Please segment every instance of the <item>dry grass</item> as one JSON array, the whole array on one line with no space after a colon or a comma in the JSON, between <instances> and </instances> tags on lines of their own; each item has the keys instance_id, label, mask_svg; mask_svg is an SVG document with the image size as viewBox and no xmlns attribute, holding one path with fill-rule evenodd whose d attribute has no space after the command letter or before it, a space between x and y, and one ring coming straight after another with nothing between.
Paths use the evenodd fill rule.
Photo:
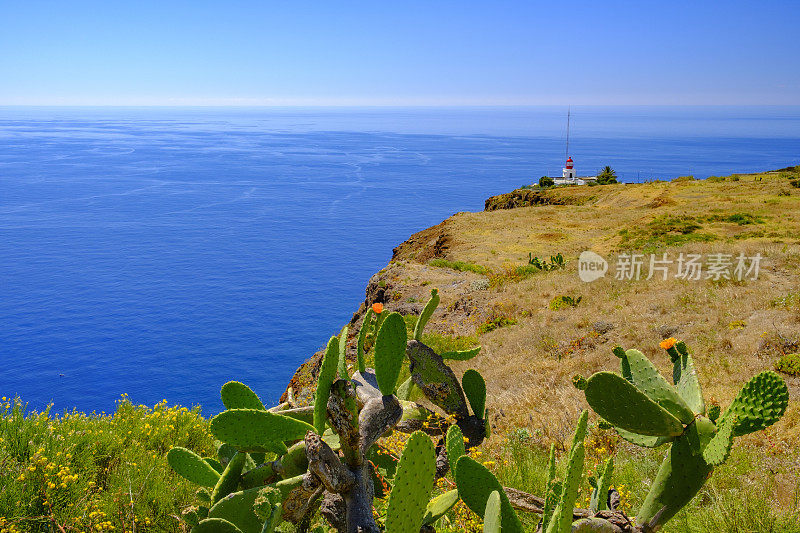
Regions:
<instances>
[{"instance_id":1,"label":"dry grass","mask_svg":"<svg viewBox=\"0 0 800 533\"><path fill-rule=\"evenodd\" d=\"M394 276L403 292L423 300L431 285L441 288L442 302L430 326L445 334L473 334L479 325L497 316L497 310L518 323L481 335L482 355L456 369L476 368L486 377L494 426L500 433L520 426L541 437L542 442L563 441L571 432L576 412L587 405L570 383L572 375L617 368L610 349L617 344L641 349L669 376L668 359L657 345L667 335L685 340L694 353L707 399L726 407L743 383L760 371L773 368L776 359L800 341L800 310L791 295L800 293L800 191L789 186L787 177L770 173L739 176L739 181L693 181L560 189L556 195L574 194L582 197L572 205L546 205L473 213L459 213L434 228L419 233L399 247L386 274ZM661 279L622 281L614 279L614 264L623 242L676 259L679 252L707 254L717 252L763 256L759 279L741 282L731 281ZM478 264L499 273L527 263L528 252L543 258L561 252L568 260L567 267L476 291L469 288L479 276L425 266L414 258L431 256L430 246L445 234L449 243L444 259ZM780 445L800 452L800 378L785 376L792 397L786 418L766 432L746 440L752 446ZM577 275L577 256L588 248L609 259L610 271L602 280L584 284ZM690 231L714 236L708 243L670 237L684 235L663 220L690 218L699 228ZM548 302L560 295L583 296L579 306L552 311ZM643 237L625 241L620 230Z\"/></svg>"}]
</instances>

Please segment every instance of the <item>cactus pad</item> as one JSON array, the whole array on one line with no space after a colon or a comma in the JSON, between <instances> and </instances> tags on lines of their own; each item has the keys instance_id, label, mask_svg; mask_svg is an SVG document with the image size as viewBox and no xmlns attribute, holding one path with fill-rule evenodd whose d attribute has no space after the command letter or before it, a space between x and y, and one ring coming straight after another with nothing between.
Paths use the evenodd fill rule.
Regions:
<instances>
[{"instance_id":1,"label":"cactus pad","mask_svg":"<svg viewBox=\"0 0 800 533\"><path fill-rule=\"evenodd\" d=\"M452 469L460 457L466 454L464 438L461 430L455 423L449 427L446 436L446 449L449 463Z\"/></svg>"},{"instance_id":2,"label":"cactus pad","mask_svg":"<svg viewBox=\"0 0 800 533\"><path fill-rule=\"evenodd\" d=\"M357 339L357 370L362 373L366 370L365 362L365 354L364 347L366 338L370 325L373 314L372 308L368 307L363 319L362 324Z\"/></svg>"},{"instance_id":3,"label":"cactus pad","mask_svg":"<svg viewBox=\"0 0 800 533\"><path fill-rule=\"evenodd\" d=\"M671 441L674 437L666 437L642 435L616 427L613 428L622 438L631 443L640 447L655 448Z\"/></svg>"},{"instance_id":4,"label":"cactus pad","mask_svg":"<svg viewBox=\"0 0 800 533\"><path fill-rule=\"evenodd\" d=\"M484 533L501 533L501 521L502 517L501 510L501 499L498 491L493 491L488 498L484 515Z\"/></svg>"},{"instance_id":5,"label":"cactus pad","mask_svg":"<svg viewBox=\"0 0 800 533\"><path fill-rule=\"evenodd\" d=\"M384 321L377 335L373 350L375 359L375 372L377 381L382 394L386 396L393 394L395 389L402 365L406 350L407 335L405 323L401 314L395 312L388 315Z\"/></svg>"},{"instance_id":6,"label":"cactus pad","mask_svg":"<svg viewBox=\"0 0 800 533\"><path fill-rule=\"evenodd\" d=\"M652 484L649 492L636 518L636 523L642 527L646 525L652 529L656 529L668 521L696 495L712 471L712 467L707 464L701 455L696 455L693 451L688 436L681 436L675 441L664 459Z\"/></svg>"},{"instance_id":7,"label":"cactus pad","mask_svg":"<svg viewBox=\"0 0 800 533\"><path fill-rule=\"evenodd\" d=\"M479 346L474 348L463 350L445 352L441 354L442 359L447 360L467 361L472 359L478 355L482 347Z\"/></svg>"},{"instance_id":8,"label":"cactus pad","mask_svg":"<svg viewBox=\"0 0 800 533\"><path fill-rule=\"evenodd\" d=\"M585 448L583 440L586 429L586 417L588 413L584 410L578 424L572 446L560 500L554 511L546 532L551 533L570 533L574 508L582 478L585 455Z\"/></svg>"},{"instance_id":9,"label":"cactus pad","mask_svg":"<svg viewBox=\"0 0 800 533\"><path fill-rule=\"evenodd\" d=\"M422 391L417 387L412 378L409 377L398 387L395 393L399 400L404 401L414 401L423 396Z\"/></svg>"},{"instance_id":10,"label":"cactus pad","mask_svg":"<svg viewBox=\"0 0 800 533\"><path fill-rule=\"evenodd\" d=\"M472 408L473 413L480 418L484 417L486 398L486 385L484 379L479 372L473 369L468 369L462 377L462 388Z\"/></svg>"},{"instance_id":11,"label":"cactus pad","mask_svg":"<svg viewBox=\"0 0 800 533\"><path fill-rule=\"evenodd\" d=\"M695 414L701 415L705 414L705 403L703 398L702 391L694 364L686 346L683 342L679 342L676 346L678 354L673 363L673 381L679 394Z\"/></svg>"},{"instance_id":12,"label":"cactus pad","mask_svg":"<svg viewBox=\"0 0 800 533\"><path fill-rule=\"evenodd\" d=\"M463 391L452 369L431 348L416 340L410 340L407 345L407 351L410 362L410 370L413 381L422 391L426 398L449 414L453 414L458 418L466 418L470 415Z\"/></svg>"},{"instance_id":13,"label":"cactus pad","mask_svg":"<svg viewBox=\"0 0 800 533\"><path fill-rule=\"evenodd\" d=\"M333 383L336 379L336 375L338 362L338 339L334 336L329 340L319 372L317 388L315 396L314 413L314 427L317 434L321 435L324 433L327 417L327 406L330 395L330 390Z\"/></svg>"},{"instance_id":14,"label":"cactus pad","mask_svg":"<svg viewBox=\"0 0 800 533\"><path fill-rule=\"evenodd\" d=\"M210 518L200 521L198 525L194 526L191 531L193 533L244 533L232 523L226 520L218 518Z\"/></svg>"},{"instance_id":15,"label":"cactus pad","mask_svg":"<svg viewBox=\"0 0 800 533\"><path fill-rule=\"evenodd\" d=\"M219 473L198 455L188 449L180 447L175 447L170 450L167 455L167 460L171 468L178 474L188 480L204 487L213 488L219 479Z\"/></svg>"},{"instance_id":16,"label":"cactus pad","mask_svg":"<svg viewBox=\"0 0 800 533\"><path fill-rule=\"evenodd\" d=\"M631 377L630 381L642 392L648 397L669 412L684 424L690 424L694 418L694 413L675 389L658 371L651 361L638 350L632 349L626 351L624 360L627 360Z\"/></svg>"},{"instance_id":17,"label":"cactus pad","mask_svg":"<svg viewBox=\"0 0 800 533\"><path fill-rule=\"evenodd\" d=\"M787 385L782 378L772 371L765 371L752 378L740 391L735 399L723 415L720 425L724 423L726 418L736 417L736 421L732 431L735 437L761 430L777 422L783 415L788 405L789 397Z\"/></svg>"},{"instance_id":18,"label":"cactus pad","mask_svg":"<svg viewBox=\"0 0 800 533\"><path fill-rule=\"evenodd\" d=\"M606 520L599 518L583 518L574 523L571 528L571 533L614 533L619 530L610 523Z\"/></svg>"},{"instance_id":19,"label":"cactus pad","mask_svg":"<svg viewBox=\"0 0 800 533\"><path fill-rule=\"evenodd\" d=\"M385 523L387 532L394 533L418 533L420 529L433 485L436 468L434 447L429 437L420 431L416 431L411 436L406 444L399 461L393 483L393 487L389 500ZM384 324L389 323L389 317Z\"/></svg>"},{"instance_id":20,"label":"cactus pad","mask_svg":"<svg viewBox=\"0 0 800 533\"><path fill-rule=\"evenodd\" d=\"M224 384L221 389L220 393L222 401L226 409L232 409L245 408L262 410L266 409L256 393L255 393L248 387L241 382L231 381Z\"/></svg>"},{"instance_id":21,"label":"cactus pad","mask_svg":"<svg viewBox=\"0 0 800 533\"><path fill-rule=\"evenodd\" d=\"M732 446L734 436L733 431L736 426L736 419L733 417L724 419L717 429L717 432L704 448L703 453L703 457L708 464L712 466L719 466L727 460Z\"/></svg>"},{"instance_id":22,"label":"cactus pad","mask_svg":"<svg viewBox=\"0 0 800 533\"><path fill-rule=\"evenodd\" d=\"M675 417L640 391L632 384L618 375L610 372L599 372L589 378L585 392L587 401L596 413L614 425L626 430L643 435L656 436L677 436L683 433L683 424Z\"/></svg>"},{"instance_id":23,"label":"cactus pad","mask_svg":"<svg viewBox=\"0 0 800 533\"><path fill-rule=\"evenodd\" d=\"M426 304L416 322L413 335L413 338L418 341L422 341L422 337L425 326L438 306L440 299L437 289L432 289L430 298Z\"/></svg>"},{"instance_id":24,"label":"cactus pad","mask_svg":"<svg viewBox=\"0 0 800 533\"><path fill-rule=\"evenodd\" d=\"M450 510L459 500L459 495L458 490L455 489L444 493L432 499L427 505L425 514L423 518L423 525L428 525L432 524Z\"/></svg>"},{"instance_id":25,"label":"cactus pad","mask_svg":"<svg viewBox=\"0 0 800 533\"><path fill-rule=\"evenodd\" d=\"M607 461L601 475L597 482L597 486L591 497L590 509L595 512L607 509L608 492L614 468L613 457L610 457Z\"/></svg>"},{"instance_id":26,"label":"cactus pad","mask_svg":"<svg viewBox=\"0 0 800 533\"><path fill-rule=\"evenodd\" d=\"M222 412L211 419L210 428L215 437L244 451L264 451L263 448L271 447L272 443L302 439L308 430L315 430L312 426L302 421L266 411L250 409L233 409Z\"/></svg>"},{"instance_id":27,"label":"cactus pad","mask_svg":"<svg viewBox=\"0 0 800 533\"><path fill-rule=\"evenodd\" d=\"M255 501L263 487L258 487L251 489L231 493L213 505L209 511L209 518L216 518L225 520L233 524L244 533L261 533L263 523L255 513L253 509Z\"/></svg>"},{"instance_id":28,"label":"cactus pad","mask_svg":"<svg viewBox=\"0 0 800 533\"><path fill-rule=\"evenodd\" d=\"M492 492L496 491L500 494L501 502L501 524L503 533L523 533L522 525L510 504L501 484L487 468L468 456L461 456L456 464L455 477L460 497L473 512L483 518L489 496Z\"/></svg>"},{"instance_id":29,"label":"cactus pad","mask_svg":"<svg viewBox=\"0 0 800 533\"><path fill-rule=\"evenodd\" d=\"M236 490L240 482L241 474L247 460L247 453L239 452L233 458L226 467L215 486L211 495L211 504L212 506L221 499L227 496Z\"/></svg>"},{"instance_id":30,"label":"cactus pad","mask_svg":"<svg viewBox=\"0 0 800 533\"><path fill-rule=\"evenodd\" d=\"M348 379L349 375L347 371L346 355L347 347L347 341L349 329L348 326L344 326L339 337L339 353L337 361L337 365L339 377L343 379Z\"/></svg>"},{"instance_id":31,"label":"cactus pad","mask_svg":"<svg viewBox=\"0 0 800 533\"><path fill-rule=\"evenodd\" d=\"M224 468L220 461L214 458L210 457L203 457L203 460L207 463L216 471L221 474L224 470Z\"/></svg>"},{"instance_id":32,"label":"cactus pad","mask_svg":"<svg viewBox=\"0 0 800 533\"><path fill-rule=\"evenodd\" d=\"M260 520L264 521L264 527L261 533L272 533L281 520L282 508L281 509L282 496L279 490L273 487L266 487L260 490L254 501L253 510Z\"/></svg>"}]
</instances>

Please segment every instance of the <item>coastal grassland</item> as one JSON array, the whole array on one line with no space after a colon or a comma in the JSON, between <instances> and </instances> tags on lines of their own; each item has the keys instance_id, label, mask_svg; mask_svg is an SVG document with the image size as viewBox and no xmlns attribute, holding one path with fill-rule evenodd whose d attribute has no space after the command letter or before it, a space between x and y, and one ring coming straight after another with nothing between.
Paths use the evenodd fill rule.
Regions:
<instances>
[{"instance_id":1,"label":"coastal grassland","mask_svg":"<svg viewBox=\"0 0 800 533\"><path fill-rule=\"evenodd\" d=\"M187 447L202 455L210 455L214 449L207 422L199 415L199 410L167 405L166 399L152 408L132 404L124 395L113 414L86 414L75 411L59 414L30 411L19 400L3 398L0 404L0 530L10 532L102 531L131 532L155 532L180 531L177 515L193 498L196 487L173 473L165 459L166 452L173 446Z\"/></svg>"},{"instance_id":2,"label":"coastal grassland","mask_svg":"<svg viewBox=\"0 0 800 533\"><path fill-rule=\"evenodd\" d=\"M429 324L429 331L452 335L478 335L482 354L470 362L453 364L457 373L475 367L486 378L492 425L501 436L520 430L530 433L536 454L570 437L577 412L587 405L569 381L576 374L588 375L601 370L617 370L618 360L610 354L612 346L637 347L653 360L664 375L670 375L670 364L657 343L670 335L686 341L692 351L707 399L726 407L744 382L763 370L772 369L783 356L800 351L800 309L795 295L800 294L800 192L789 183L800 176L795 167L777 172L737 175L717 179L565 188L556 191L558 202L542 200L534 206L458 214L412 237L398 248L384 275L388 293L401 290L405 298L422 298L432 285L440 289L442 303ZM800 477L796 458L800 452L800 377L782 374L790 388L790 403L785 418L764 433L744 439L744 446L712 485L718 491L694 503L709 531L792 531L787 527L737 527L736 512L764 513L773 518L799 512L797 494ZM659 273L647 280L649 254L666 255L674 261L682 254L726 254L762 257L758 279L675 279L675 263L665 281ZM511 271L527 263L529 254L546 258L559 252L567 259L566 267L476 289L475 275L429 267L431 258L477 264L493 272ZM583 250L592 250L609 260L607 276L589 284L579 280L576 260ZM615 279L616 260L624 253L646 254L640 280ZM787 468L757 470L740 484L724 485L725 472L744 472L745 462L768 461ZM479 328L500 314L517 323L488 331ZM580 305L550 309L550 302L561 296L581 297ZM655 470L640 465L637 487L649 483ZM432 244L447 242L446 251ZM505 196L500 204L514 204ZM491 450L502 458L503 450Z\"/></svg>"}]
</instances>

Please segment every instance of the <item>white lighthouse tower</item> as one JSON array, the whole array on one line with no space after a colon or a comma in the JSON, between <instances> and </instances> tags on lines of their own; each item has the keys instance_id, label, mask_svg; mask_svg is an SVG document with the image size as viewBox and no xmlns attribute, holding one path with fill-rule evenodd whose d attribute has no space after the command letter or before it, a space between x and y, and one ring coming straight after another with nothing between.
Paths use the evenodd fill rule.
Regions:
<instances>
[{"instance_id":1,"label":"white lighthouse tower","mask_svg":"<svg viewBox=\"0 0 800 533\"><path fill-rule=\"evenodd\" d=\"M572 158L568 156L565 166L562 170L562 178L566 181L572 182L576 180L576 175L574 167Z\"/></svg>"},{"instance_id":2,"label":"white lighthouse tower","mask_svg":"<svg viewBox=\"0 0 800 533\"><path fill-rule=\"evenodd\" d=\"M576 179L576 173L574 167L572 158L569 155L569 139L570 127L571 109L568 108L567 126L566 135L566 144L565 155L567 158L565 166L562 170L562 178L565 183L574 183Z\"/></svg>"}]
</instances>

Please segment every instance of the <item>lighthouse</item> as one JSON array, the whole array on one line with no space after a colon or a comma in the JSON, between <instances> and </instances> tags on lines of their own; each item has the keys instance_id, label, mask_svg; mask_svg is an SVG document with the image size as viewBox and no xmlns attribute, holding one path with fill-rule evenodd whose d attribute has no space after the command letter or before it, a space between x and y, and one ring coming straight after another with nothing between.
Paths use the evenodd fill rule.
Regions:
<instances>
[{"instance_id":1,"label":"lighthouse","mask_svg":"<svg viewBox=\"0 0 800 533\"><path fill-rule=\"evenodd\" d=\"M565 166L562 170L562 178L566 181L574 181L576 177L576 173L575 172L572 158L568 156Z\"/></svg>"}]
</instances>

